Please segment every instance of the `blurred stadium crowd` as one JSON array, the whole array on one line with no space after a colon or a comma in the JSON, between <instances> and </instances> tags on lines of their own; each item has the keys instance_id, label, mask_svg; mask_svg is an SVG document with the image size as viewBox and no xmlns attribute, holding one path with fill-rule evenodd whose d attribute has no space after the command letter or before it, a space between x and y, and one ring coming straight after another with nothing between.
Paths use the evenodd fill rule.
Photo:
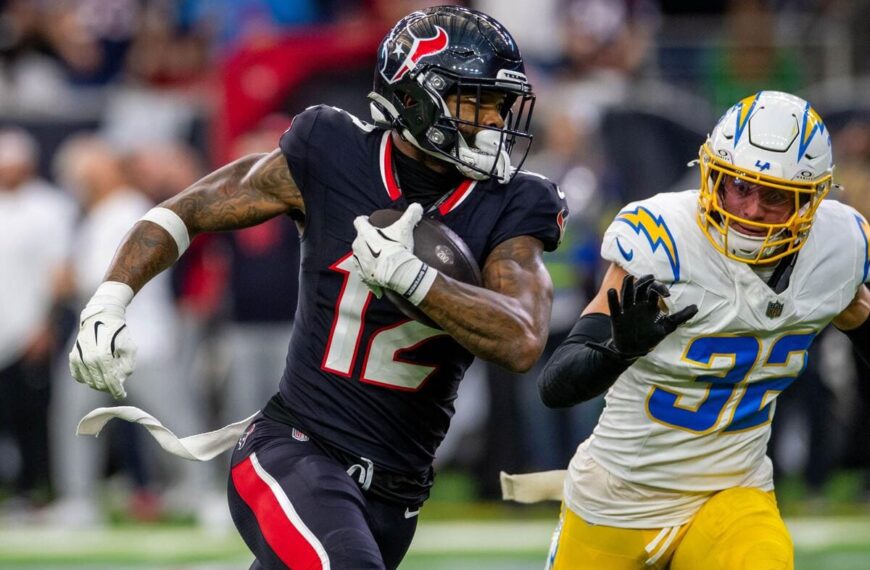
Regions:
<instances>
[{"instance_id":1,"label":"blurred stadium crowd","mask_svg":"<svg viewBox=\"0 0 870 570\"><path fill-rule=\"evenodd\" d=\"M0 0L0 461L0 517L4 523L98 524L105 520L107 496L120 496L125 516L148 521L179 513L222 523L224 467L167 460L138 429L119 421L100 441L75 437L76 421L93 407L113 404L108 397L72 383L65 360L77 313L99 283L122 235L152 206L233 157L272 150L293 114L317 102L338 106L366 119L376 45L394 22L426 1L396 0ZM573 212L564 244L546 259L556 286L550 346L559 344L600 279L598 237L622 203L663 191L697 187L697 171L686 167L724 106L763 88L792 91L813 102L834 136L835 180L846 188L835 196L870 216L870 7L868 0L534 0L477 0L465 4L491 14L507 26L520 43L538 99L533 120L536 141L526 167L559 181ZM277 219L239 233L199 237L172 272L149 284L131 305L128 318L139 342L138 370L128 384L129 402L153 412L179 435L189 435L247 416L261 406L278 385L295 310L299 243L291 220ZM479 498L497 498L499 469L516 472L563 468L579 442L588 435L603 404L600 399L567 411L546 410L538 400L533 372L521 378L478 362L463 383L452 430L440 451L439 464L471 474ZM810 492L820 492L833 473L847 468L870 474L870 371L858 365L844 336L832 331L819 338L806 373L780 400L771 451L780 474L801 478ZM870 476L865 475L865 496L870 502Z\"/></svg>"}]
</instances>

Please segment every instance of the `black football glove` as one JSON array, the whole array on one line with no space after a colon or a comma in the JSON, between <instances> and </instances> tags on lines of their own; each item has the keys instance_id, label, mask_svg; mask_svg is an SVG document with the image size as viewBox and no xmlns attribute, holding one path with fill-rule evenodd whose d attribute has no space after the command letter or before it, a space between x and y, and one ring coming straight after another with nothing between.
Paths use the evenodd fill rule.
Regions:
<instances>
[{"instance_id":1,"label":"black football glove","mask_svg":"<svg viewBox=\"0 0 870 570\"><path fill-rule=\"evenodd\" d=\"M692 304L673 314L667 314L661 311L659 304L660 298L670 296L667 286L654 279L653 275L646 275L637 280L632 275L626 275L622 283L621 298L612 287L607 293L611 320L612 338L604 343L587 343L590 347L625 361L632 361L646 354L654 348L669 334L696 314L698 309L696 305Z\"/></svg>"}]
</instances>

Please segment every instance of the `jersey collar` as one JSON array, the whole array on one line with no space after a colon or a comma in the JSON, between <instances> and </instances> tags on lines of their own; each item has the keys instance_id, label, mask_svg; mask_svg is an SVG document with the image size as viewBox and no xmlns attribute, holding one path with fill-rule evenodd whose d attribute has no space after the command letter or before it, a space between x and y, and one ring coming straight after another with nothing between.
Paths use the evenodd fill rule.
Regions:
<instances>
[{"instance_id":1,"label":"jersey collar","mask_svg":"<svg viewBox=\"0 0 870 570\"><path fill-rule=\"evenodd\" d=\"M391 135L391 131L387 130L383 135L380 145L379 160L381 179L387 194L391 201L396 201L402 196L402 192L395 177L393 170L393 158L394 146ZM466 200L476 186L478 181L466 177L453 191L447 193L446 198L437 202L437 209L441 216L445 216L454 210Z\"/></svg>"}]
</instances>

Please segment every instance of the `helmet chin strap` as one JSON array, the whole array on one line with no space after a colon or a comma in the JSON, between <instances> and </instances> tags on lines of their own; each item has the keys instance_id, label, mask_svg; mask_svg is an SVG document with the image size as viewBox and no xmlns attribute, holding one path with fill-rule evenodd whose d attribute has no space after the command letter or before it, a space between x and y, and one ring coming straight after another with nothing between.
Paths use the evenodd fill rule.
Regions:
<instances>
[{"instance_id":1,"label":"helmet chin strap","mask_svg":"<svg viewBox=\"0 0 870 570\"><path fill-rule=\"evenodd\" d=\"M485 129L478 132L475 137L474 146L469 146L463 137L458 137L458 154L461 162L455 166L463 175L476 180L484 180L490 178L490 172L500 183L506 183L510 180L512 172L510 157L502 143L502 135L497 131Z\"/></svg>"},{"instance_id":2,"label":"helmet chin strap","mask_svg":"<svg viewBox=\"0 0 870 570\"><path fill-rule=\"evenodd\" d=\"M745 234L729 226L727 240L728 248L733 255L750 260L754 260L758 255L767 237L766 235L753 236ZM773 254L777 248L769 248L768 254ZM786 230L780 230L780 233Z\"/></svg>"}]
</instances>

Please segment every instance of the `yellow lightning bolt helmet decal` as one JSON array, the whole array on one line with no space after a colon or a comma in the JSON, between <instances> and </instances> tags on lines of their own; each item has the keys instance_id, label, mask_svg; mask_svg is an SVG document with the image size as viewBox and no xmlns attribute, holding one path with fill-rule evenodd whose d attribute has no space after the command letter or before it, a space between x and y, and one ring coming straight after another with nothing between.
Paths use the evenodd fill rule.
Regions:
<instances>
[{"instance_id":1,"label":"yellow lightning bolt helmet decal","mask_svg":"<svg viewBox=\"0 0 870 570\"><path fill-rule=\"evenodd\" d=\"M751 115L754 110L758 99L762 92L759 92L743 99L736 104L740 111L736 116L736 121L734 141L734 147L736 148L738 141L739 141Z\"/></svg>"},{"instance_id":2,"label":"yellow lightning bolt helmet decal","mask_svg":"<svg viewBox=\"0 0 870 570\"><path fill-rule=\"evenodd\" d=\"M672 270L675 282L679 281L680 275L680 265L678 251L674 239L662 217L653 215L650 211L643 207L639 207L632 211L625 211L618 214L616 219L627 224L638 234L643 233L650 244L653 253L660 247L664 250Z\"/></svg>"},{"instance_id":3,"label":"yellow lightning bolt helmet decal","mask_svg":"<svg viewBox=\"0 0 870 570\"><path fill-rule=\"evenodd\" d=\"M798 151L798 156L797 160L800 161L803 157L805 152L816 134L825 131L825 126L821 118L815 110L807 103L805 109L801 125L800 140Z\"/></svg>"}]
</instances>

